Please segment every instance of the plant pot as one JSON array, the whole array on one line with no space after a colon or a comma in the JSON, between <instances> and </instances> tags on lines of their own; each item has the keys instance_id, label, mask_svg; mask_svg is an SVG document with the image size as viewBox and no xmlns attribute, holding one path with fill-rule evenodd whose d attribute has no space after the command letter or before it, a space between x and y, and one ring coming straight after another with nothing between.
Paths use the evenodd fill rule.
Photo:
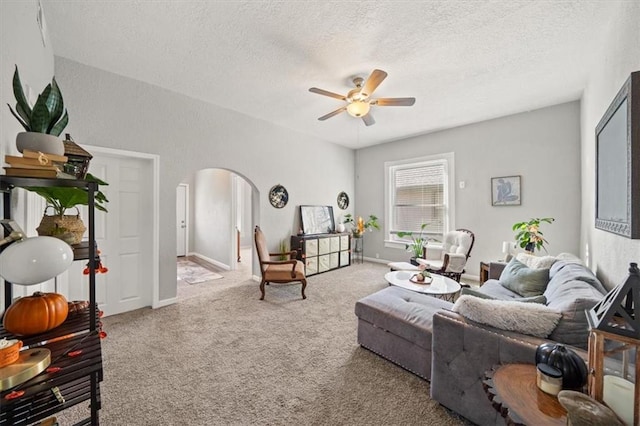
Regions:
<instances>
[{"instance_id":1,"label":"plant pot","mask_svg":"<svg viewBox=\"0 0 640 426\"><path fill-rule=\"evenodd\" d=\"M78 209L76 207L77 215L54 215L52 216L46 215L46 211L50 206L48 206L43 217L39 225L36 229L38 235L55 237L64 241L71 245L78 244L80 243L84 234L86 227L80 217Z\"/></svg>"},{"instance_id":2,"label":"plant pot","mask_svg":"<svg viewBox=\"0 0 640 426\"><path fill-rule=\"evenodd\" d=\"M58 137L48 134L33 132L22 132L17 134L16 139L16 146L19 152L22 153L24 149L58 155L64 155L65 151L63 141Z\"/></svg>"}]
</instances>

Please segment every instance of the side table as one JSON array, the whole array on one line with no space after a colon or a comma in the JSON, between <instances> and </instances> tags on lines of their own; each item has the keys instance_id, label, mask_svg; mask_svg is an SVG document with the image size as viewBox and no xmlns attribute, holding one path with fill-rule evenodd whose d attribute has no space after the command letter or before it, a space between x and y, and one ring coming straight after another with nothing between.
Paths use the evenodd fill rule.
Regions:
<instances>
[{"instance_id":1,"label":"side table","mask_svg":"<svg viewBox=\"0 0 640 426\"><path fill-rule=\"evenodd\" d=\"M567 425L567 412L558 401L556 397L543 392L536 386L536 367L532 364L507 364L500 366L496 366L491 370L486 372L483 387L494 407L504 418L507 425Z\"/></svg>"},{"instance_id":2,"label":"side table","mask_svg":"<svg viewBox=\"0 0 640 426\"><path fill-rule=\"evenodd\" d=\"M489 264L485 262L481 261L480 264L480 268L479 283L481 287L483 283L488 280L489 272Z\"/></svg>"}]
</instances>

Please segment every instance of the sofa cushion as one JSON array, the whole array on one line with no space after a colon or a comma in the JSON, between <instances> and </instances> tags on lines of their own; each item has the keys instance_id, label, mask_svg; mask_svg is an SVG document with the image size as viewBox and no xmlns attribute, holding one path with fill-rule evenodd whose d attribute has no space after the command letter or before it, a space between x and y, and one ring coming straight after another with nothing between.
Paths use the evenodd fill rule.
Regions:
<instances>
[{"instance_id":1,"label":"sofa cushion","mask_svg":"<svg viewBox=\"0 0 640 426\"><path fill-rule=\"evenodd\" d=\"M503 330L513 331L537 337L546 338L555 328L562 314L556 310L540 304L498 300L489 300L467 295L461 295L455 303L452 310L471 320Z\"/></svg>"},{"instance_id":2,"label":"sofa cushion","mask_svg":"<svg viewBox=\"0 0 640 426\"><path fill-rule=\"evenodd\" d=\"M468 295L478 297L485 299L495 300L500 298L496 298L482 291L482 288L477 289L475 288L461 288L461 295ZM528 303L535 303L546 304L546 297L543 295L537 295L539 296L523 297L515 297L511 300Z\"/></svg>"},{"instance_id":3,"label":"sofa cushion","mask_svg":"<svg viewBox=\"0 0 640 426\"><path fill-rule=\"evenodd\" d=\"M441 309L451 309L453 303L398 287L391 286L363 298L356 302L355 311L357 317L387 331L399 336L424 348L431 350L432 317L435 312Z\"/></svg>"},{"instance_id":4,"label":"sofa cushion","mask_svg":"<svg viewBox=\"0 0 640 426\"><path fill-rule=\"evenodd\" d=\"M588 268L577 263L557 261L550 270L552 278L544 293L548 306L562 312L562 318L550 337L552 340L586 349L588 340L588 323L585 311L590 309L604 297L606 291L599 281Z\"/></svg>"},{"instance_id":5,"label":"sofa cushion","mask_svg":"<svg viewBox=\"0 0 640 426\"><path fill-rule=\"evenodd\" d=\"M531 269L521 262L514 258L507 265L500 276L499 282L504 287L524 297L535 296L542 294L545 290L549 281L549 269Z\"/></svg>"}]
</instances>

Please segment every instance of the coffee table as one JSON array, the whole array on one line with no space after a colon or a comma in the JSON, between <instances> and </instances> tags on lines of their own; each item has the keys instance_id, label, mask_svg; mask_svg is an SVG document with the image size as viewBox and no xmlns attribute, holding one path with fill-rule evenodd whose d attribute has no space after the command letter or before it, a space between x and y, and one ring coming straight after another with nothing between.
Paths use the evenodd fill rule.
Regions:
<instances>
[{"instance_id":1,"label":"coffee table","mask_svg":"<svg viewBox=\"0 0 640 426\"><path fill-rule=\"evenodd\" d=\"M410 281L411 277L417 273L414 271L393 271L385 274L385 279L389 284L407 289L413 291L441 298L445 300L453 301L455 294L460 291L461 285L454 280L437 274L431 274L432 280L431 284L417 284Z\"/></svg>"}]
</instances>

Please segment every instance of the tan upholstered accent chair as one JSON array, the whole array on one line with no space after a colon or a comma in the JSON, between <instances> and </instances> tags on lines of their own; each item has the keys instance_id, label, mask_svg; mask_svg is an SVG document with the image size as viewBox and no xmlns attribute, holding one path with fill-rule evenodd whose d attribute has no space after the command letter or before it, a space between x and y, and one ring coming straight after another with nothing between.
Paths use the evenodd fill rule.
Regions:
<instances>
[{"instance_id":1,"label":"tan upholstered accent chair","mask_svg":"<svg viewBox=\"0 0 640 426\"><path fill-rule=\"evenodd\" d=\"M461 275L465 272L465 267L475 240L474 232L464 229L447 232L444 236L441 249L428 244L425 250L425 258L421 258L415 259L419 264L426 266L426 270L430 272L446 276L460 282Z\"/></svg>"},{"instance_id":2,"label":"tan upholstered accent chair","mask_svg":"<svg viewBox=\"0 0 640 426\"><path fill-rule=\"evenodd\" d=\"M255 226L254 236L262 277L260 285L261 296L260 300L264 300L265 294L265 284L274 283L287 283L299 281L302 285L302 298L305 299L306 277L304 273L304 264L294 258L297 253L295 250L285 254L289 255L289 260L283 260L271 261L271 257L279 257L283 253L269 253L264 235L259 226Z\"/></svg>"}]
</instances>

